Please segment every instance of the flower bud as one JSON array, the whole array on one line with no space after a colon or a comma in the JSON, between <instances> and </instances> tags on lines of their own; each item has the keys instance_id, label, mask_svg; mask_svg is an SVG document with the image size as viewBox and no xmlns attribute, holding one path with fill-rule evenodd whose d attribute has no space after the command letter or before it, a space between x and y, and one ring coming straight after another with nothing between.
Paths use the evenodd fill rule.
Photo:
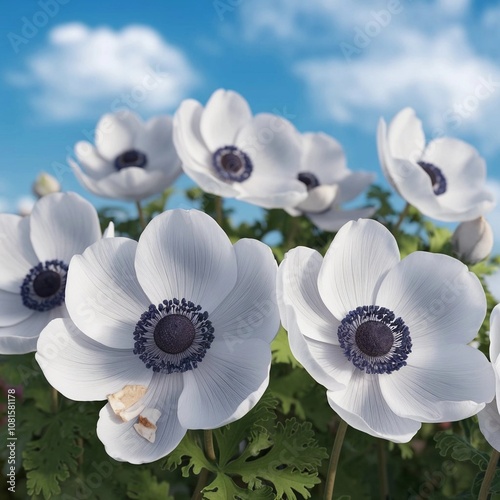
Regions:
<instances>
[{"instance_id":1,"label":"flower bud","mask_svg":"<svg viewBox=\"0 0 500 500\"><path fill-rule=\"evenodd\" d=\"M60 183L58 182L56 178L45 172L41 172L36 179L33 185L33 191L36 196L41 197L53 193L59 192L61 189Z\"/></svg>"},{"instance_id":2,"label":"flower bud","mask_svg":"<svg viewBox=\"0 0 500 500\"><path fill-rule=\"evenodd\" d=\"M483 216L474 220L463 222L457 227L453 235L452 242L453 247L460 259L469 264L474 264L488 257L492 250L494 241L493 232L489 224Z\"/></svg>"}]
</instances>

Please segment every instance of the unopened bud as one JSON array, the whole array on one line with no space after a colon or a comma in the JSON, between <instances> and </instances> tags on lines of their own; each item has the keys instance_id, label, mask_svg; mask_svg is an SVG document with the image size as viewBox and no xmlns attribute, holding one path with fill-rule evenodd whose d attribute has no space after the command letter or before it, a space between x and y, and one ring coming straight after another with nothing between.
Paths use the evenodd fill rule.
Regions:
<instances>
[{"instance_id":1,"label":"unopened bud","mask_svg":"<svg viewBox=\"0 0 500 500\"><path fill-rule=\"evenodd\" d=\"M483 216L474 220L463 222L457 227L453 235L452 242L453 248L460 259L469 264L474 264L488 257L492 250L494 241L493 232L489 224Z\"/></svg>"},{"instance_id":2,"label":"unopened bud","mask_svg":"<svg viewBox=\"0 0 500 500\"><path fill-rule=\"evenodd\" d=\"M38 175L33 185L33 191L36 196L41 197L53 193L60 192L61 188L60 184L56 178L45 172L43 172Z\"/></svg>"}]
</instances>

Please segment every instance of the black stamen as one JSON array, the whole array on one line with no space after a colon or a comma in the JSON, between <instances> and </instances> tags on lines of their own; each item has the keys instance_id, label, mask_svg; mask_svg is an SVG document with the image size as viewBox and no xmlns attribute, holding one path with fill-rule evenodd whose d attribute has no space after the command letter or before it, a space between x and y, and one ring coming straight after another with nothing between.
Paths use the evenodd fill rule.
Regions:
<instances>
[{"instance_id":1,"label":"black stamen","mask_svg":"<svg viewBox=\"0 0 500 500\"><path fill-rule=\"evenodd\" d=\"M299 181L303 182L306 186L308 191L320 185L320 183L316 175L310 172L306 171L302 172L300 172L297 177Z\"/></svg>"},{"instance_id":2,"label":"black stamen","mask_svg":"<svg viewBox=\"0 0 500 500\"><path fill-rule=\"evenodd\" d=\"M253 166L251 161L247 154L234 146L225 146L218 149L213 155L213 166L217 174L222 180L236 182L242 182L250 177L253 169Z\"/></svg>"},{"instance_id":3,"label":"black stamen","mask_svg":"<svg viewBox=\"0 0 500 500\"><path fill-rule=\"evenodd\" d=\"M196 332L193 323L185 316L177 314L172 314L161 319L157 324L154 330L154 340L157 346L166 353L173 354L178 354L184 351L192 345Z\"/></svg>"},{"instance_id":4,"label":"black stamen","mask_svg":"<svg viewBox=\"0 0 500 500\"><path fill-rule=\"evenodd\" d=\"M129 150L119 155L115 160L115 167L118 171L124 168L133 167L144 168L147 163L147 158L145 154L140 151L134 150Z\"/></svg>"},{"instance_id":5,"label":"black stamen","mask_svg":"<svg viewBox=\"0 0 500 500\"><path fill-rule=\"evenodd\" d=\"M447 186L447 182L441 170L433 164L421 161L416 163L429 175L432 184L433 190L435 195L440 195L446 192Z\"/></svg>"}]
</instances>

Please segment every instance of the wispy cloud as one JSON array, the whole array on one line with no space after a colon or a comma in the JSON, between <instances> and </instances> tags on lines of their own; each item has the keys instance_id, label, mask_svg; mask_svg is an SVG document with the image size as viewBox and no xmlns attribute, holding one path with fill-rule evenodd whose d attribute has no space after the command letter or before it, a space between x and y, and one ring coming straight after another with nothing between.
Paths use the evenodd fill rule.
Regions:
<instances>
[{"instance_id":1,"label":"wispy cloud","mask_svg":"<svg viewBox=\"0 0 500 500\"><path fill-rule=\"evenodd\" d=\"M11 72L6 77L12 85L28 89L33 107L44 117L57 120L67 120L76 119L122 108L127 108L148 113L171 110L191 91L198 78L184 53L179 49L166 41L149 26L130 25L119 31L104 27L92 28L80 23L70 23L56 27L50 31L45 46L25 62L25 68L15 73Z\"/></svg>"}]
</instances>

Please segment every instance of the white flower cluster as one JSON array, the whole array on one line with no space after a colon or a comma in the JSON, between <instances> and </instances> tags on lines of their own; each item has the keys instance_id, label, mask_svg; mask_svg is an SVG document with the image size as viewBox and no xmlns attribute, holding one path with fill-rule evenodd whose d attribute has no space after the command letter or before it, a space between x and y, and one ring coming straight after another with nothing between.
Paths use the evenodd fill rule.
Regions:
<instances>
[{"instance_id":1,"label":"white flower cluster","mask_svg":"<svg viewBox=\"0 0 500 500\"><path fill-rule=\"evenodd\" d=\"M112 226L102 238L96 209L75 193L55 193L59 186L37 190L40 197L29 217L0 214L0 353L18 354L32 351L51 385L71 400L108 400L98 416L97 433L112 458L133 463L151 462L172 452L189 429L213 429L237 420L253 408L268 387L271 362L270 344L283 322L294 355L317 382L327 389L328 404L350 425L369 434L398 442L410 441L423 422L443 422L464 419L483 410L487 438L492 418L498 429L494 369L482 352L470 346L486 315L486 297L478 278L460 261L444 255L416 251L401 260L398 246L389 229L370 219L375 207L343 210L339 207L362 194L373 180L372 174L348 170L341 145L323 133L301 133L286 119L266 113L253 116L245 99L233 91L217 90L204 107L195 100L184 100L174 117L157 117L144 124L134 113L121 112L104 116L97 125L95 143L78 142L71 165L81 184L100 196L137 201L165 190L183 170L208 193L242 200L267 208L282 208L293 216L305 215L320 229L338 232L325 256L307 247L292 248L279 267L268 245L249 238L233 243L210 216L195 210L169 210L152 219L137 241L113 235ZM493 239L483 215L494 207L493 197L484 188L486 172L484 161L470 145L451 139L438 139L425 146L421 124L412 109L404 109L387 126L380 121L377 143L383 172L398 192L425 215L447 221L466 222L454 236L456 251L465 261L476 262L489 255ZM497 309L493 317L491 356L496 369L500 340Z\"/></svg>"}]
</instances>

